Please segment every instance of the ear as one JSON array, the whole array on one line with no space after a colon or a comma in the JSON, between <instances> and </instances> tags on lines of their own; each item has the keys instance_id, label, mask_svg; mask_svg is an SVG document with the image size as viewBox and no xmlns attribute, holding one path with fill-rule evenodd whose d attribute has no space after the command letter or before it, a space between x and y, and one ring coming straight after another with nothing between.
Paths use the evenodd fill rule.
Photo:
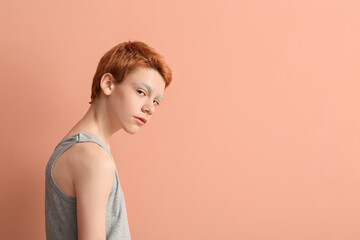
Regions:
<instances>
[{"instance_id":1,"label":"ear","mask_svg":"<svg viewBox=\"0 0 360 240\"><path fill-rule=\"evenodd\" d=\"M105 73L101 78L100 82L100 86L103 92L106 96L110 95L114 88L114 79L111 73Z\"/></svg>"}]
</instances>

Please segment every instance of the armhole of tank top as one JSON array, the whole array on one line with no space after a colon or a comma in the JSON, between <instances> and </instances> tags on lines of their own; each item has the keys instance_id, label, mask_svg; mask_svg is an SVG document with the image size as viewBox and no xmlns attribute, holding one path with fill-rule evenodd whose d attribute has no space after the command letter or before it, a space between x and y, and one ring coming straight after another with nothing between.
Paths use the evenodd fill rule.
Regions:
<instances>
[{"instance_id":1,"label":"armhole of tank top","mask_svg":"<svg viewBox=\"0 0 360 240\"><path fill-rule=\"evenodd\" d=\"M60 196L64 199L70 201L70 202L74 202L76 201L76 197L77 196L73 197L63 192L59 186L57 184L53 176L53 168L59 156L65 152L67 150L73 146L72 144L71 147L64 149L61 151L53 162L50 169L50 179L53 186L53 188L58 194ZM116 187L117 183L118 185L117 173L116 164L115 166L114 177L111 189L109 194L113 193L115 191ZM102 147L101 144L100 146ZM115 165L115 160L114 163ZM94 143L96 143L95 141Z\"/></svg>"},{"instance_id":2,"label":"armhole of tank top","mask_svg":"<svg viewBox=\"0 0 360 240\"><path fill-rule=\"evenodd\" d=\"M67 148L66 148L61 151L54 160L51 166L50 167L50 182L52 183L53 189L57 192L59 196L66 200L71 202L75 202L76 201L76 197L73 197L63 192L59 186L57 184L53 176L53 168L55 164L55 163L60 155L64 153L64 152L70 148L71 147Z\"/></svg>"},{"instance_id":3,"label":"armhole of tank top","mask_svg":"<svg viewBox=\"0 0 360 240\"><path fill-rule=\"evenodd\" d=\"M115 165L115 167L114 178L112 187L110 193L110 194L114 192L116 188L117 183L118 185L117 174L117 170Z\"/></svg>"}]
</instances>

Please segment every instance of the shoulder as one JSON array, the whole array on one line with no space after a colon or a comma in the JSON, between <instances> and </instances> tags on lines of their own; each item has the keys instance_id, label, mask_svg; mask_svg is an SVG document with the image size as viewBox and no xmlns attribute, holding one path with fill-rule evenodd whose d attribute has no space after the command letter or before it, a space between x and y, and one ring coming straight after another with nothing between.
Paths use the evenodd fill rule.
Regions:
<instances>
[{"instance_id":1,"label":"shoulder","mask_svg":"<svg viewBox=\"0 0 360 240\"><path fill-rule=\"evenodd\" d=\"M93 142L82 142L76 144L69 149L71 151L71 155L72 161L74 164L87 164L85 165L94 164L109 164L114 162L110 156L106 149Z\"/></svg>"},{"instance_id":2,"label":"shoulder","mask_svg":"<svg viewBox=\"0 0 360 240\"><path fill-rule=\"evenodd\" d=\"M104 179L106 182L106 178L101 177L108 176L112 176L115 172L115 163L108 153L106 149L93 142L82 142L74 145L71 149L71 160L69 164L71 164L70 169L73 182L85 180L91 177L96 177Z\"/></svg>"}]
</instances>

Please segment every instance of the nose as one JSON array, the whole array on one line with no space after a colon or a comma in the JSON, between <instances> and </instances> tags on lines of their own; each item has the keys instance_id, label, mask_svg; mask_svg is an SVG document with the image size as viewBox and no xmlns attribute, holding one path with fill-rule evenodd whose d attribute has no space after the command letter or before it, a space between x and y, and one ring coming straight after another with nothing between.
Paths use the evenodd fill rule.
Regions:
<instances>
[{"instance_id":1,"label":"nose","mask_svg":"<svg viewBox=\"0 0 360 240\"><path fill-rule=\"evenodd\" d=\"M155 108L153 104L144 104L143 109L142 109L144 113L145 111L148 115L152 115L155 111Z\"/></svg>"}]
</instances>

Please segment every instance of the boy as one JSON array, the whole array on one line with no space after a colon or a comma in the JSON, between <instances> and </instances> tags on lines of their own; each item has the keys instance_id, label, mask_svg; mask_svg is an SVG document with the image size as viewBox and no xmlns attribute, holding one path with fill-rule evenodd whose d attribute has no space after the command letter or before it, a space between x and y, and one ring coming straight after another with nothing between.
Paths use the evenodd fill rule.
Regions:
<instances>
[{"instance_id":1,"label":"boy","mask_svg":"<svg viewBox=\"0 0 360 240\"><path fill-rule=\"evenodd\" d=\"M110 151L109 137L122 128L130 134L135 134L149 120L162 99L164 91L172 81L172 72L161 55L145 43L138 41L129 41L118 44L111 49L101 58L93 79L90 106L86 114L75 125L56 146L46 167L45 192L46 240L60 239L69 240L75 239L84 240L100 240L131 239L124 196L121 187L114 159Z\"/></svg>"}]
</instances>

